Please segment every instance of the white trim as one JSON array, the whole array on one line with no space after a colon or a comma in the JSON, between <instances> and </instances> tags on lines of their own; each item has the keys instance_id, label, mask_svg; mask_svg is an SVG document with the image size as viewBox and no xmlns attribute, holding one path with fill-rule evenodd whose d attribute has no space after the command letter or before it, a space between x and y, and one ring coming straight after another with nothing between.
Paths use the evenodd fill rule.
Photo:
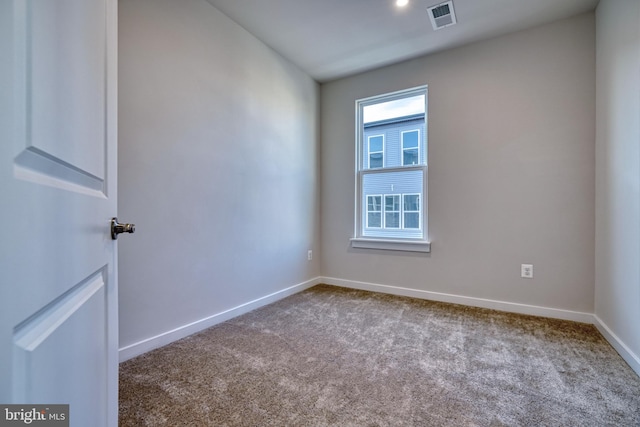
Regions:
<instances>
[{"instance_id":1,"label":"white trim","mask_svg":"<svg viewBox=\"0 0 640 427\"><path fill-rule=\"evenodd\" d=\"M318 284L322 283L319 277L312 279L243 304L197 321L193 322L119 349L119 357L120 363L155 349L169 344L183 338L256 309L272 303L294 294L301 292Z\"/></svg>"},{"instance_id":2,"label":"white trim","mask_svg":"<svg viewBox=\"0 0 640 427\"><path fill-rule=\"evenodd\" d=\"M599 331L611 345L620 355L635 372L640 376L640 357L633 352L598 316L594 314L594 324Z\"/></svg>"},{"instance_id":3,"label":"white trim","mask_svg":"<svg viewBox=\"0 0 640 427\"><path fill-rule=\"evenodd\" d=\"M468 306L492 309L508 312L573 321L591 324L595 323L594 315L589 313L558 309L515 303L472 297L467 297L456 295L386 285L355 281L326 277L320 277L321 283L349 288L389 294L463 305Z\"/></svg>"},{"instance_id":4,"label":"white trim","mask_svg":"<svg viewBox=\"0 0 640 427\"><path fill-rule=\"evenodd\" d=\"M377 95L356 100L356 105L364 106L368 106L386 102L394 101L400 99L423 95L426 91L429 85L422 85L415 87L397 91Z\"/></svg>"},{"instance_id":5,"label":"white trim","mask_svg":"<svg viewBox=\"0 0 640 427\"><path fill-rule=\"evenodd\" d=\"M398 172L418 170L426 170L428 165L422 164L418 165L397 166L381 168L365 169L358 171L360 174L365 175L384 174L394 172Z\"/></svg>"},{"instance_id":6,"label":"white trim","mask_svg":"<svg viewBox=\"0 0 640 427\"><path fill-rule=\"evenodd\" d=\"M399 240L380 238L374 238L363 237L359 238L351 238L350 241L351 247L355 248L366 249L393 250L398 251L430 253L431 249L431 243L427 241L421 240L414 241L410 240Z\"/></svg>"}]
</instances>

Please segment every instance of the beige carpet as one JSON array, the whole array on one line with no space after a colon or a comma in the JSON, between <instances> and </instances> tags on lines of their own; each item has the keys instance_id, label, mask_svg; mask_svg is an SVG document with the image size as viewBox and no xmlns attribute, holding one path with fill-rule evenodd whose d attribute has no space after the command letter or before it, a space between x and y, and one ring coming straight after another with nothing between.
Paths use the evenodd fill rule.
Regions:
<instances>
[{"instance_id":1,"label":"beige carpet","mask_svg":"<svg viewBox=\"0 0 640 427\"><path fill-rule=\"evenodd\" d=\"M321 285L121 364L120 380L120 426L599 426L640 426L640 379L591 325L519 315Z\"/></svg>"}]
</instances>

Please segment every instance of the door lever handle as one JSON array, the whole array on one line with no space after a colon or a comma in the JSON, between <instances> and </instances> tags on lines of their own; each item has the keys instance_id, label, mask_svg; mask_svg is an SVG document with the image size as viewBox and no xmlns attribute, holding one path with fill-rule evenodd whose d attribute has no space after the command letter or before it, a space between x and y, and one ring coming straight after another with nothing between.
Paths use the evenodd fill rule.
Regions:
<instances>
[{"instance_id":1,"label":"door lever handle","mask_svg":"<svg viewBox=\"0 0 640 427\"><path fill-rule=\"evenodd\" d=\"M135 224L131 224L127 223L122 224L118 223L117 217L113 217L111 221L111 236L113 240L117 240L118 234L125 233L135 233Z\"/></svg>"}]
</instances>

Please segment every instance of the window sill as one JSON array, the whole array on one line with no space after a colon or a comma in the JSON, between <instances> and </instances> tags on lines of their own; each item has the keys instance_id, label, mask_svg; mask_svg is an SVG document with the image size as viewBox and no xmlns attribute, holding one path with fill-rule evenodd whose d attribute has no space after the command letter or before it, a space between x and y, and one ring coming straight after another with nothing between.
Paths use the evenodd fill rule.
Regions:
<instances>
[{"instance_id":1,"label":"window sill","mask_svg":"<svg viewBox=\"0 0 640 427\"><path fill-rule=\"evenodd\" d=\"M414 252L431 253L431 242L421 241L396 240L367 238L351 238L350 240L352 248L373 249L388 250L401 251Z\"/></svg>"}]
</instances>

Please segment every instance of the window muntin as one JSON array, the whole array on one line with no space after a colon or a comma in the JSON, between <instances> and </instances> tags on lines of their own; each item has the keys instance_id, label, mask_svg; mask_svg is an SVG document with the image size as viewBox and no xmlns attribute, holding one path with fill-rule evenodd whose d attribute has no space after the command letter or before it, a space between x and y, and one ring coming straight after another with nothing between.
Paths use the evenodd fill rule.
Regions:
<instances>
[{"instance_id":1,"label":"window muntin","mask_svg":"<svg viewBox=\"0 0 640 427\"><path fill-rule=\"evenodd\" d=\"M384 135L375 135L368 137L368 168L372 169L375 168L380 168L384 167Z\"/></svg>"},{"instance_id":2,"label":"window muntin","mask_svg":"<svg viewBox=\"0 0 640 427\"><path fill-rule=\"evenodd\" d=\"M428 252L427 227L427 178L426 121L427 87L422 87L356 101L357 125L356 214L354 245L361 239L374 239L380 241L400 242L406 240L408 244L424 243ZM371 154L381 154L378 158L372 158Z\"/></svg>"},{"instance_id":3,"label":"window muntin","mask_svg":"<svg viewBox=\"0 0 640 427\"><path fill-rule=\"evenodd\" d=\"M420 163L420 133L419 129L415 129L417 130L403 131L401 133L402 159L402 165L415 165Z\"/></svg>"}]
</instances>

